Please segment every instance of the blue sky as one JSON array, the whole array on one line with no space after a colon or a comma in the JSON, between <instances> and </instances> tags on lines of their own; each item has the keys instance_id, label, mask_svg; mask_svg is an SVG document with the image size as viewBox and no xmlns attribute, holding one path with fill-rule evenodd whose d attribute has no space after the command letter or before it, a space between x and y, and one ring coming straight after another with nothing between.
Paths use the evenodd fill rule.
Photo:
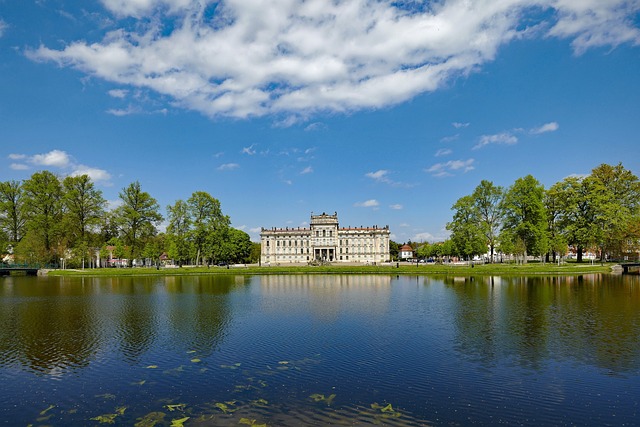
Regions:
<instances>
[{"instance_id":1,"label":"blue sky","mask_svg":"<svg viewBox=\"0 0 640 427\"><path fill-rule=\"evenodd\" d=\"M122 188L137 180L163 207L202 189L219 199L233 226L245 230L257 242L260 227L308 226L310 212L338 212L341 226L389 225L394 241L432 241L446 239L452 204L486 179L504 187L531 173L547 187L571 174L587 174L600 163L622 164L638 176L640 171L640 2L636 0L481 0L424 2L420 1L228 0L174 0L26 1L0 0L0 180L22 180L45 168L61 176L88 172L113 206Z\"/></svg>"}]
</instances>

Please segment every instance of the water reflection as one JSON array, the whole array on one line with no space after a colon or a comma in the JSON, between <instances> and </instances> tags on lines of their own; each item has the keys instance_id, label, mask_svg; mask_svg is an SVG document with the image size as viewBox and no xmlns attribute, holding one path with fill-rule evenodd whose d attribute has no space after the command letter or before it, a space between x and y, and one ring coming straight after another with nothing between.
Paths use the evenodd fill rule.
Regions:
<instances>
[{"instance_id":1,"label":"water reflection","mask_svg":"<svg viewBox=\"0 0 640 427\"><path fill-rule=\"evenodd\" d=\"M295 309L308 312L316 319L327 321L334 321L339 318L341 313L358 314L365 314L369 316L380 316L387 312L392 290L392 277L383 275L291 275L287 276L262 276L256 278L261 290L260 306L262 310L277 313L290 312ZM285 292L288 298L278 298Z\"/></svg>"},{"instance_id":2,"label":"water reflection","mask_svg":"<svg viewBox=\"0 0 640 427\"><path fill-rule=\"evenodd\" d=\"M637 276L593 275L560 277L449 277L441 279L457 300L451 305L458 351L491 367L507 359L527 368L538 369L550 359L572 359L620 374L637 370L639 365L640 318L637 311L640 306L640 287Z\"/></svg>"},{"instance_id":3,"label":"water reflection","mask_svg":"<svg viewBox=\"0 0 640 427\"><path fill-rule=\"evenodd\" d=\"M1 289L0 304L0 367L18 364L28 370L47 375L59 375L86 367L100 354L110 353L112 344L127 363L134 365L157 344L178 351L195 350L208 354L218 346L223 338L232 314L228 304L228 296L232 289L245 284L245 277L224 276L220 277L122 278L48 278L12 277L4 279Z\"/></svg>"},{"instance_id":4,"label":"water reflection","mask_svg":"<svg viewBox=\"0 0 640 427\"><path fill-rule=\"evenodd\" d=\"M188 416L192 425L237 425L255 420L256 424L281 425L376 424L393 425L594 425L611 424L612 416L620 424L634 425L640 391L640 277L599 275L567 277L448 277L356 275L134 277L130 278L5 278L0 283L0 418L17 424L94 425L101 416L114 416L120 425L133 425L154 414L168 423Z\"/></svg>"}]
</instances>

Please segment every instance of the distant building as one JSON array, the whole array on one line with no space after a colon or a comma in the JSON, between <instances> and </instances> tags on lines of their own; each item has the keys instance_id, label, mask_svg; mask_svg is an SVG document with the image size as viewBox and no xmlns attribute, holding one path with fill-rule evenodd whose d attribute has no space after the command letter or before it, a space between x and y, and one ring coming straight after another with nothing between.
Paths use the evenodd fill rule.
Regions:
<instances>
[{"instance_id":1,"label":"distant building","mask_svg":"<svg viewBox=\"0 0 640 427\"><path fill-rule=\"evenodd\" d=\"M413 249L410 245L406 244L399 249L399 259L413 259L414 255L414 253Z\"/></svg>"},{"instance_id":2,"label":"distant building","mask_svg":"<svg viewBox=\"0 0 640 427\"><path fill-rule=\"evenodd\" d=\"M262 264L277 263L306 263L314 261L329 262L348 262L371 263L384 262L390 260L389 247L390 232L388 226L380 227L376 226L368 227L339 227L337 213L316 215L311 214L310 228L274 228L268 229L262 228L261 235L261 260Z\"/></svg>"}]
</instances>

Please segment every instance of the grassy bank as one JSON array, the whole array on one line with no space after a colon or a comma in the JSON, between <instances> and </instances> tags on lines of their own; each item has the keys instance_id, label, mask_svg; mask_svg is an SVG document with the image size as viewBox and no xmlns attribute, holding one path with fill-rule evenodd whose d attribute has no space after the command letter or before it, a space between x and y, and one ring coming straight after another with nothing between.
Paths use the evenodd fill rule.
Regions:
<instances>
[{"instance_id":1,"label":"grassy bank","mask_svg":"<svg viewBox=\"0 0 640 427\"><path fill-rule=\"evenodd\" d=\"M462 265L445 265L437 264L419 265L397 264L378 266L351 265L309 266L262 266L252 265L245 267L195 267L173 268L117 268L70 270L52 270L47 274L51 276L83 276L87 277L108 276L144 276L155 275L162 276L185 275L220 274L246 274L250 275L285 274L378 274L443 275L495 275L499 276L514 275L537 275L541 274L552 275L594 273L606 273L611 271L611 264L577 264L573 263L560 265L531 263L526 265L506 264L490 264L470 266Z\"/></svg>"}]
</instances>

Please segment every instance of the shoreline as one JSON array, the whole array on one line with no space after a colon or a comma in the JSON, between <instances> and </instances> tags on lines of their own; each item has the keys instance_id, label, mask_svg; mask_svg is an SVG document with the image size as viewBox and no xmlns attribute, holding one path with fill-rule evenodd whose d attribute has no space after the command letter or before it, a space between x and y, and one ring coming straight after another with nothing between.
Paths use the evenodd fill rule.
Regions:
<instances>
[{"instance_id":1,"label":"shoreline","mask_svg":"<svg viewBox=\"0 0 640 427\"><path fill-rule=\"evenodd\" d=\"M242 274L247 275L275 275L338 274L373 274L406 275L484 276L495 275L499 276L552 275L568 275L598 273L615 273L615 264L565 264L561 265L532 263L523 265L519 264L450 265L421 265L402 263L393 263L389 265L374 266L370 265L335 265L323 266L291 265L269 266L247 265L236 265L225 267L198 267L192 266L164 268L157 269L153 267L81 269L49 270L43 275L60 277L69 276L98 277L134 276L173 276Z\"/></svg>"}]
</instances>

